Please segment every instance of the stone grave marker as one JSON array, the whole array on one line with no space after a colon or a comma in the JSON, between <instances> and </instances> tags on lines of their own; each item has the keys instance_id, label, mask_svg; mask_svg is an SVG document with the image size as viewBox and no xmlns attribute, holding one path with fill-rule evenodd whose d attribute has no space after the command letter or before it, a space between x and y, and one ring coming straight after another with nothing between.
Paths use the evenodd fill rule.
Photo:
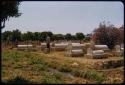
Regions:
<instances>
[{"instance_id":1,"label":"stone grave marker","mask_svg":"<svg viewBox=\"0 0 125 85\"><path fill-rule=\"evenodd\" d=\"M90 48L88 48L87 51L87 55L93 56L93 50Z\"/></svg>"},{"instance_id":2,"label":"stone grave marker","mask_svg":"<svg viewBox=\"0 0 125 85\"><path fill-rule=\"evenodd\" d=\"M120 56L121 54L120 45L116 45L115 48L115 54L116 56Z\"/></svg>"}]
</instances>

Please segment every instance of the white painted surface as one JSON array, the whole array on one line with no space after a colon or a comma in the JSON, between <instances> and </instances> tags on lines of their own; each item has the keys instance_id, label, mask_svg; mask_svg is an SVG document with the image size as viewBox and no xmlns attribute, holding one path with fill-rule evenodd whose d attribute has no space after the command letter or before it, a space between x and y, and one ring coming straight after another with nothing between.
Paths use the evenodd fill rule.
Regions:
<instances>
[{"instance_id":1,"label":"white painted surface","mask_svg":"<svg viewBox=\"0 0 125 85\"><path fill-rule=\"evenodd\" d=\"M102 50L95 50L94 49L93 54L103 54L105 52Z\"/></svg>"},{"instance_id":2,"label":"white painted surface","mask_svg":"<svg viewBox=\"0 0 125 85\"><path fill-rule=\"evenodd\" d=\"M71 50L71 52L76 53L83 53L83 50L79 49L75 50Z\"/></svg>"},{"instance_id":3,"label":"white painted surface","mask_svg":"<svg viewBox=\"0 0 125 85\"><path fill-rule=\"evenodd\" d=\"M17 45L17 47L33 47L33 45Z\"/></svg>"},{"instance_id":4,"label":"white painted surface","mask_svg":"<svg viewBox=\"0 0 125 85\"><path fill-rule=\"evenodd\" d=\"M108 49L108 46L106 45L95 45L95 49Z\"/></svg>"}]
</instances>

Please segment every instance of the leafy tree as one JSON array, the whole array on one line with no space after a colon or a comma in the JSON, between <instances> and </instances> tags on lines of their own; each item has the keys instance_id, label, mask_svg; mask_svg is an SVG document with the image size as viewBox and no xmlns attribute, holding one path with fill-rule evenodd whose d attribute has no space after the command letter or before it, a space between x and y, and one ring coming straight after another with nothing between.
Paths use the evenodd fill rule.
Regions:
<instances>
[{"instance_id":1,"label":"leafy tree","mask_svg":"<svg viewBox=\"0 0 125 85\"><path fill-rule=\"evenodd\" d=\"M5 43L5 47L8 45L11 40L11 38L12 32L10 31L6 31L2 33L1 34L1 41Z\"/></svg>"},{"instance_id":2,"label":"leafy tree","mask_svg":"<svg viewBox=\"0 0 125 85\"><path fill-rule=\"evenodd\" d=\"M21 36L21 41L26 41L25 34L27 33L22 33Z\"/></svg>"},{"instance_id":3,"label":"leafy tree","mask_svg":"<svg viewBox=\"0 0 125 85\"><path fill-rule=\"evenodd\" d=\"M69 33L68 32L65 36L66 41L67 40L71 40L72 39L72 35Z\"/></svg>"},{"instance_id":4,"label":"leafy tree","mask_svg":"<svg viewBox=\"0 0 125 85\"><path fill-rule=\"evenodd\" d=\"M64 35L60 34L54 34L53 37L54 40L63 40L64 39Z\"/></svg>"},{"instance_id":5,"label":"leafy tree","mask_svg":"<svg viewBox=\"0 0 125 85\"><path fill-rule=\"evenodd\" d=\"M72 40L77 40L77 39L76 35L72 35Z\"/></svg>"},{"instance_id":6,"label":"leafy tree","mask_svg":"<svg viewBox=\"0 0 125 85\"><path fill-rule=\"evenodd\" d=\"M87 34L84 39L85 42L88 41L92 40L91 39L92 34Z\"/></svg>"},{"instance_id":7,"label":"leafy tree","mask_svg":"<svg viewBox=\"0 0 125 85\"><path fill-rule=\"evenodd\" d=\"M80 44L82 39L83 40L85 37L83 33L79 32L75 34L77 35L76 36L77 40L80 40Z\"/></svg>"},{"instance_id":8,"label":"leafy tree","mask_svg":"<svg viewBox=\"0 0 125 85\"><path fill-rule=\"evenodd\" d=\"M11 1L7 0L9 1L5 0L3 0L0 2L1 14L0 20L1 22L0 27L1 29L5 27L5 22L7 19L8 21L10 17L18 17L22 14L18 12L18 7L20 3L20 1L15 0Z\"/></svg>"},{"instance_id":9,"label":"leafy tree","mask_svg":"<svg viewBox=\"0 0 125 85\"><path fill-rule=\"evenodd\" d=\"M120 30L121 38L121 43L124 43L124 26L123 25L118 29Z\"/></svg>"},{"instance_id":10,"label":"leafy tree","mask_svg":"<svg viewBox=\"0 0 125 85\"><path fill-rule=\"evenodd\" d=\"M10 31L6 31L1 34L2 36L2 41L4 41L4 42L8 40L10 37L10 35L13 33Z\"/></svg>"},{"instance_id":11,"label":"leafy tree","mask_svg":"<svg viewBox=\"0 0 125 85\"><path fill-rule=\"evenodd\" d=\"M18 41L21 41L21 32L17 29L15 30L13 30L11 38L12 42L16 45L18 44Z\"/></svg>"},{"instance_id":12,"label":"leafy tree","mask_svg":"<svg viewBox=\"0 0 125 85\"><path fill-rule=\"evenodd\" d=\"M53 33L48 31L47 34L47 36L52 37Z\"/></svg>"},{"instance_id":13,"label":"leafy tree","mask_svg":"<svg viewBox=\"0 0 125 85\"><path fill-rule=\"evenodd\" d=\"M101 22L99 26L96 30L95 28L92 38L92 40L99 44L105 44L111 49L113 49L115 45L120 43L120 40L121 36L120 32L118 28L114 27L115 26L111 24L107 25L104 21L102 24Z\"/></svg>"}]
</instances>

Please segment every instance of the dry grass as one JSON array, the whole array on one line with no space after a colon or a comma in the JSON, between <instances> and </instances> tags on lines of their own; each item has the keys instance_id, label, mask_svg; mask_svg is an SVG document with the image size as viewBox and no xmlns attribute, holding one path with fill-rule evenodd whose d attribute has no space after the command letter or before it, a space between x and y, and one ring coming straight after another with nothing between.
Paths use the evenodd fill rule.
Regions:
<instances>
[{"instance_id":1,"label":"dry grass","mask_svg":"<svg viewBox=\"0 0 125 85\"><path fill-rule=\"evenodd\" d=\"M122 83L123 81L123 67L122 69L112 70L100 70L92 69L91 66L89 66L90 63L98 61L102 61L100 60L86 59L83 57L76 58L74 57L67 57L65 56L65 52L52 52L49 54L45 54L39 51L35 52L27 52L12 50L2 50L2 81L5 82L9 82L10 80L23 79L25 82L25 80L29 83L60 83L82 83L84 84L89 83ZM69 78L66 76L64 76L64 73L69 73L75 77L73 78ZM71 64L75 62L79 64L79 66L73 68ZM124 59L123 57L115 58L112 57L108 59L105 59L105 61L111 59L120 59L118 58ZM56 70L59 72L52 72L47 69L51 68ZM114 76L111 76L111 78L109 78L108 73L110 73ZM117 73L118 71L119 75L115 73ZM119 79L116 78L119 77ZM112 81L110 80L113 79ZM117 81L120 80L119 82Z\"/></svg>"}]
</instances>

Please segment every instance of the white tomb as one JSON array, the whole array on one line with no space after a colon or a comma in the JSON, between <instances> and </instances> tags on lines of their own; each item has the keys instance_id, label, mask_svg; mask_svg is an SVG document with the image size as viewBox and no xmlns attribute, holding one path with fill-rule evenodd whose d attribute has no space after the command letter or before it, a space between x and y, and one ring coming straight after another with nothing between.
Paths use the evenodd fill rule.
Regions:
<instances>
[{"instance_id":1,"label":"white tomb","mask_svg":"<svg viewBox=\"0 0 125 85\"><path fill-rule=\"evenodd\" d=\"M93 50L90 48L87 49L87 54L85 54L86 58L88 58L99 59L106 58L105 55L104 51L102 50Z\"/></svg>"},{"instance_id":2,"label":"white tomb","mask_svg":"<svg viewBox=\"0 0 125 85\"><path fill-rule=\"evenodd\" d=\"M33 49L33 45L29 44L27 45L17 45L17 50L32 50Z\"/></svg>"},{"instance_id":3,"label":"white tomb","mask_svg":"<svg viewBox=\"0 0 125 85\"><path fill-rule=\"evenodd\" d=\"M109 50L108 46L106 45L94 45L94 50L105 50L103 51L108 52Z\"/></svg>"},{"instance_id":4,"label":"white tomb","mask_svg":"<svg viewBox=\"0 0 125 85\"><path fill-rule=\"evenodd\" d=\"M102 50L95 50L94 49L93 54L103 54L105 52Z\"/></svg>"},{"instance_id":5,"label":"white tomb","mask_svg":"<svg viewBox=\"0 0 125 85\"><path fill-rule=\"evenodd\" d=\"M63 50L61 51L65 50L68 45L68 43L57 43L59 44L55 43L54 47L55 45L55 50Z\"/></svg>"}]
</instances>

